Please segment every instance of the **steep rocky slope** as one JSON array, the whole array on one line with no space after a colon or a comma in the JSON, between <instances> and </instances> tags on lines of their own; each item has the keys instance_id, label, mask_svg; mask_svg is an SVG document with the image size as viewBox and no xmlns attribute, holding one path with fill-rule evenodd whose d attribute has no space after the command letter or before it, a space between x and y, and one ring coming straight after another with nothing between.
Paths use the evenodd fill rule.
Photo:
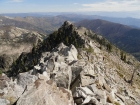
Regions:
<instances>
[{"instance_id":1,"label":"steep rocky slope","mask_svg":"<svg viewBox=\"0 0 140 105\"><path fill-rule=\"evenodd\" d=\"M78 26L80 25L92 30L93 31L100 34L106 38L120 48L127 52L133 54L139 61L140 59L140 42L139 44L140 40L140 29L135 29L128 26L122 24L114 23L107 21L98 19L96 20L84 20L77 23L75 24Z\"/></svg>"},{"instance_id":2,"label":"steep rocky slope","mask_svg":"<svg viewBox=\"0 0 140 105\"><path fill-rule=\"evenodd\" d=\"M31 31L24 29L12 26L0 26L0 70L4 70L8 69L8 67L12 64L13 60L16 60L22 52L30 52L33 46L33 44L35 45L39 42L43 40L45 37L45 35L38 33L34 31Z\"/></svg>"},{"instance_id":3,"label":"steep rocky slope","mask_svg":"<svg viewBox=\"0 0 140 105\"><path fill-rule=\"evenodd\" d=\"M101 36L97 35L91 31L83 27L76 27L69 22L66 21L57 31L53 33L46 39L41 43L34 47L30 53L23 53L12 66L11 72L9 72L9 76L13 77L14 80L10 80L6 75L2 74L0 77L0 81L2 84L0 85L1 93L0 98L1 96L0 102L4 105L10 104L19 105L74 105L135 105L139 105L140 101L140 86L139 63L134 57L126 53L120 54L122 51L117 48ZM134 77L131 82L133 72L135 70ZM127 55L125 59L124 54Z\"/></svg>"}]
</instances>

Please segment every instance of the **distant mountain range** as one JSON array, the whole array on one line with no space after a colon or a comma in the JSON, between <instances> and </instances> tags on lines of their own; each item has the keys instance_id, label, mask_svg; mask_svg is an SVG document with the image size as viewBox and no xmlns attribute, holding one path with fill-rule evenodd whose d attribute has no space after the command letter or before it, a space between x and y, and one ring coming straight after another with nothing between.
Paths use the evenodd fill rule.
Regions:
<instances>
[{"instance_id":1,"label":"distant mountain range","mask_svg":"<svg viewBox=\"0 0 140 105\"><path fill-rule=\"evenodd\" d=\"M0 26L13 26L26 29L34 31L39 31L37 32L45 33L45 31L40 28L35 26L32 24L28 23L24 21L19 21L13 18L5 16L0 16Z\"/></svg>"},{"instance_id":2,"label":"distant mountain range","mask_svg":"<svg viewBox=\"0 0 140 105\"><path fill-rule=\"evenodd\" d=\"M44 17L35 17L31 16L25 17L12 17L4 16L0 16L0 25L9 25L18 27L31 30L36 31L43 33L45 33L49 34L56 30L62 25L65 20L68 20L72 22L76 22L80 20L84 20L83 19L67 17L59 15L60 16Z\"/></svg>"},{"instance_id":3,"label":"distant mountain range","mask_svg":"<svg viewBox=\"0 0 140 105\"><path fill-rule=\"evenodd\" d=\"M140 28L140 24L138 23L140 23L140 19L133 18L129 17L125 18L113 17L100 16L96 15L89 15L75 14L65 14L67 15L62 15L68 18L71 18L78 19L80 20L78 21L87 19L92 20L99 19L108 21L116 23L118 23L122 24L127 25L134 28Z\"/></svg>"},{"instance_id":4,"label":"distant mountain range","mask_svg":"<svg viewBox=\"0 0 140 105\"><path fill-rule=\"evenodd\" d=\"M122 49L132 54L138 59L140 60L140 29L135 29L128 26L116 23L114 23L107 21L98 19L96 20L84 20L76 23L77 26L83 26L89 29L90 29L95 32L102 35L103 36L116 45Z\"/></svg>"},{"instance_id":5,"label":"distant mountain range","mask_svg":"<svg viewBox=\"0 0 140 105\"><path fill-rule=\"evenodd\" d=\"M50 33L56 30L62 25L65 20L68 20L76 22L76 19L72 19L64 16L60 16L46 17L33 17L29 16L27 17L23 17L25 18L19 17L15 17L14 19L18 21L25 22L26 22L40 28L45 31L45 32L49 34Z\"/></svg>"},{"instance_id":6,"label":"distant mountain range","mask_svg":"<svg viewBox=\"0 0 140 105\"><path fill-rule=\"evenodd\" d=\"M56 12L52 13L51 12L49 13L17 13L11 14L13 13L9 14L8 13L6 14L2 14L3 16L16 17L23 17L21 18L28 17L34 17L39 18L41 17L46 18L51 17L49 18L55 17L59 17L60 15L62 19L62 17L65 19L71 21L71 19L75 21L78 21L86 19L91 19L91 20L95 19L99 19L106 20L112 22L123 24L136 28L140 28L140 24L138 23L140 23L140 19L136 18L128 17L125 18L121 17L112 17L108 15L109 16L103 15L105 16L96 15L92 15L93 14L97 14L95 13L91 13L91 15L84 15L87 13L79 14L81 13L60 13ZM61 24L60 27L62 24L61 22Z\"/></svg>"}]
</instances>

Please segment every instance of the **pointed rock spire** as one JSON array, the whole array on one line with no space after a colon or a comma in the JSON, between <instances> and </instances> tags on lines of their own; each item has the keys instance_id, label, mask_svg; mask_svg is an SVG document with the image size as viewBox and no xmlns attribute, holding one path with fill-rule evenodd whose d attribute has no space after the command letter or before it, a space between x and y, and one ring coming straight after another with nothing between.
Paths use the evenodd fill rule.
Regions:
<instances>
[{"instance_id":1,"label":"pointed rock spire","mask_svg":"<svg viewBox=\"0 0 140 105\"><path fill-rule=\"evenodd\" d=\"M76 26L75 26L69 21L65 21L63 25L62 25L60 29L64 28L62 29L66 30L67 28L69 31L73 31L76 30Z\"/></svg>"},{"instance_id":2,"label":"pointed rock spire","mask_svg":"<svg viewBox=\"0 0 140 105\"><path fill-rule=\"evenodd\" d=\"M69 21L65 21L64 24L64 26L67 26L73 24Z\"/></svg>"}]
</instances>

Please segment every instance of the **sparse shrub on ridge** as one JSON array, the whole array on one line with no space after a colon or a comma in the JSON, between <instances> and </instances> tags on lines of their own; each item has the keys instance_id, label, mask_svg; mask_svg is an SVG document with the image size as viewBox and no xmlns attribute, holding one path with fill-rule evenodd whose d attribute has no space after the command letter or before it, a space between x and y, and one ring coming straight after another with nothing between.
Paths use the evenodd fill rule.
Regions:
<instances>
[{"instance_id":1,"label":"sparse shrub on ridge","mask_svg":"<svg viewBox=\"0 0 140 105\"><path fill-rule=\"evenodd\" d=\"M3 73L1 69L0 72L1 75Z\"/></svg>"},{"instance_id":2,"label":"sparse shrub on ridge","mask_svg":"<svg viewBox=\"0 0 140 105\"><path fill-rule=\"evenodd\" d=\"M106 46L108 51L111 52L112 48L112 46L109 42Z\"/></svg>"},{"instance_id":3,"label":"sparse shrub on ridge","mask_svg":"<svg viewBox=\"0 0 140 105\"><path fill-rule=\"evenodd\" d=\"M120 105L121 104L117 102L113 103L116 105Z\"/></svg>"},{"instance_id":4,"label":"sparse shrub on ridge","mask_svg":"<svg viewBox=\"0 0 140 105\"><path fill-rule=\"evenodd\" d=\"M122 61L126 62L126 54L122 51L120 52L121 60L124 60Z\"/></svg>"},{"instance_id":5,"label":"sparse shrub on ridge","mask_svg":"<svg viewBox=\"0 0 140 105\"><path fill-rule=\"evenodd\" d=\"M90 53L94 52L93 48L90 46L88 47L90 48L85 48L85 52L86 51Z\"/></svg>"}]
</instances>

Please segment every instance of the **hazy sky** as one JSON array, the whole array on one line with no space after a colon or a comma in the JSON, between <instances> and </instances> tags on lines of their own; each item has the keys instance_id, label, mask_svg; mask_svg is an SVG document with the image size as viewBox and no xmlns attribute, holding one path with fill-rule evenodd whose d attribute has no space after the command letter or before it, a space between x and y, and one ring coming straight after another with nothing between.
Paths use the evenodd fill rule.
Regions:
<instances>
[{"instance_id":1,"label":"hazy sky","mask_svg":"<svg viewBox=\"0 0 140 105\"><path fill-rule=\"evenodd\" d=\"M0 13L15 13L39 12L86 12L97 11L114 12L129 12L129 11L133 13L133 12L137 14L140 9L140 0L0 0Z\"/></svg>"}]
</instances>

